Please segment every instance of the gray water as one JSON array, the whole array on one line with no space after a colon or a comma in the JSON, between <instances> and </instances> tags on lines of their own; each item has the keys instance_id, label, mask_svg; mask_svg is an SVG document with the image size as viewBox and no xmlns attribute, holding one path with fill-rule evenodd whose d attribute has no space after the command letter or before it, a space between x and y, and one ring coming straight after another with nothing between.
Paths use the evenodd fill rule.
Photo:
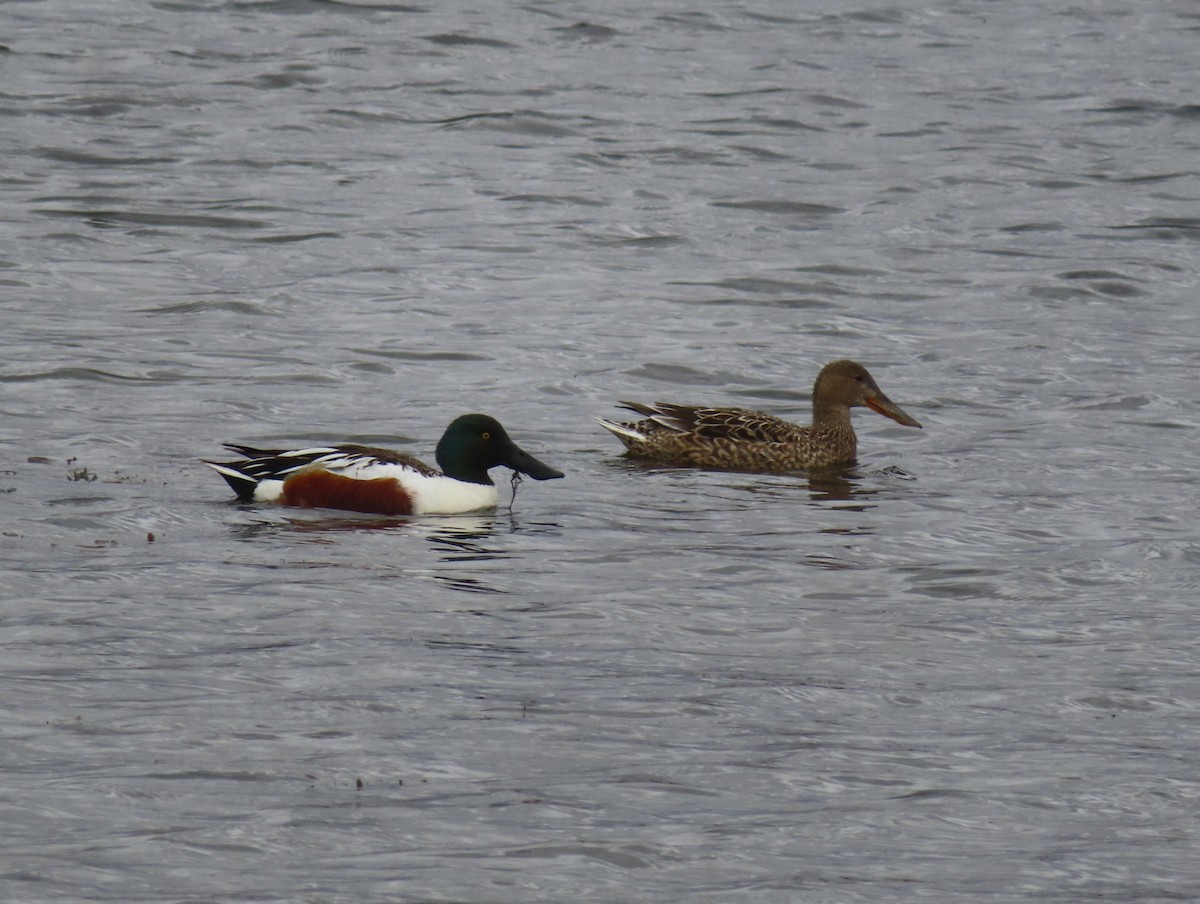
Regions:
<instances>
[{"instance_id":1,"label":"gray water","mask_svg":"<svg viewBox=\"0 0 1200 904\"><path fill-rule=\"evenodd\" d=\"M1200 12L1194 3L958 3L946 5L577 3L39 2L4 4L0 59L0 322L4 337L0 403L0 899L9 902L875 902L1194 901L1200 887L1200 543L1196 528L1200 115L1196 94ZM198 459L222 455L220 443L377 442L426 457L454 415L488 411L566 480L522 483L495 513L456 518L386 519L240 505ZM638 467L594 421L622 398L748 406L803 422L816 369L838 356L860 359L923 432L859 411L860 463L835 477L766 476Z\"/></svg>"}]
</instances>

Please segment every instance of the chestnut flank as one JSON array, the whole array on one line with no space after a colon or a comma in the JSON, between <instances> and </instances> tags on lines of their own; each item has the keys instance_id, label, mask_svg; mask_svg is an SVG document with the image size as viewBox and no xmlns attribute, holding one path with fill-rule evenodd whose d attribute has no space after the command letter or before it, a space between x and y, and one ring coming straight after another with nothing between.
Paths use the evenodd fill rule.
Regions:
<instances>
[{"instance_id":1,"label":"chestnut flank","mask_svg":"<svg viewBox=\"0 0 1200 904\"><path fill-rule=\"evenodd\" d=\"M384 515L400 515L411 514L413 510L412 496L394 478L386 477L367 480L348 478L321 469L293 475L284 482L280 502L287 505L309 508L328 508Z\"/></svg>"}]
</instances>

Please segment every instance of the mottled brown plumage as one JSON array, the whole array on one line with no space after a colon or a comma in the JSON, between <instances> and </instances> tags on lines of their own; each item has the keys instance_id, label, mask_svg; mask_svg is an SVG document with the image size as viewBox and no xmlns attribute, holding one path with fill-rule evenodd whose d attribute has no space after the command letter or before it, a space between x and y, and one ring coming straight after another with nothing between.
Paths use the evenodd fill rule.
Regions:
<instances>
[{"instance_id":1,"label":"mottled brown plumage","mask_svg":"<svg viewBox=\"0 0 1200 904\"><path fill-rule=\"evenodd\" d=\"M813 389L813 422L809 427L792 424L768 414L744 409L697 407L660 403L652 405L623 401L619 405L644 416L645 420L629 423L596 419L621 440L630 456L674 465L762 472L792 471L852 462L856 455L856 437L850 420L850 407L865 406L906 426L922 426L882 392L864 366L853 361L841 360L828 363L819 373Z\"/></svg>"}]
</instances>

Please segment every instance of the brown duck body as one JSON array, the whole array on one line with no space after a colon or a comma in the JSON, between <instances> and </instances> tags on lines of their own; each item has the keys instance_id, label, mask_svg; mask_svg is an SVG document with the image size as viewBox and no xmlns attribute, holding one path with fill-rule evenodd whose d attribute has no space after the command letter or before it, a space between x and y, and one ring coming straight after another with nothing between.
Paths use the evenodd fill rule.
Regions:
<instances>
[{"instance_id":1,"label":"brown duck body","mask_svg":"<svg viewBox=\"0 0 1200 904\"><path fill-rule=\"evenodd\" d=\"M849 463L856 458L857 442L850 415L851 407L865 406L906 426L922 426L882 392L864 366L853 361L839 360L826 365L819 374L813 389L813 423L809 426L795 425L763 412L734 408L699 407L660 403L652 405L623 401L619 405L644 416L643 420L630 423L597 420L621 440L629 455L673 465L764 472L791 471Z\"/></svg>"}]
</instances>

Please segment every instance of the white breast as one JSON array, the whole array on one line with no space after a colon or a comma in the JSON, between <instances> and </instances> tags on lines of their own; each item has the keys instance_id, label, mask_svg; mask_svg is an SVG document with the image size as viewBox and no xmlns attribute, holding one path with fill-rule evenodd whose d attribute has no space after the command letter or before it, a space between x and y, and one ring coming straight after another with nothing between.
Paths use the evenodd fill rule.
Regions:
<instances>
[{"instance_id":1,"label":"white breast","mask_svg":"<svg viewBox=\"0 0 1200 904\"><path fill-rule=\"evenodd\" d=\"M414 503L414 514L457 514L495 507L498 502L498 494L495 486L490 484L477 484L458 481L443 476L425 477L408 472L408 476L401 482L412 495Z\"/></svg>"}]
</instances>

